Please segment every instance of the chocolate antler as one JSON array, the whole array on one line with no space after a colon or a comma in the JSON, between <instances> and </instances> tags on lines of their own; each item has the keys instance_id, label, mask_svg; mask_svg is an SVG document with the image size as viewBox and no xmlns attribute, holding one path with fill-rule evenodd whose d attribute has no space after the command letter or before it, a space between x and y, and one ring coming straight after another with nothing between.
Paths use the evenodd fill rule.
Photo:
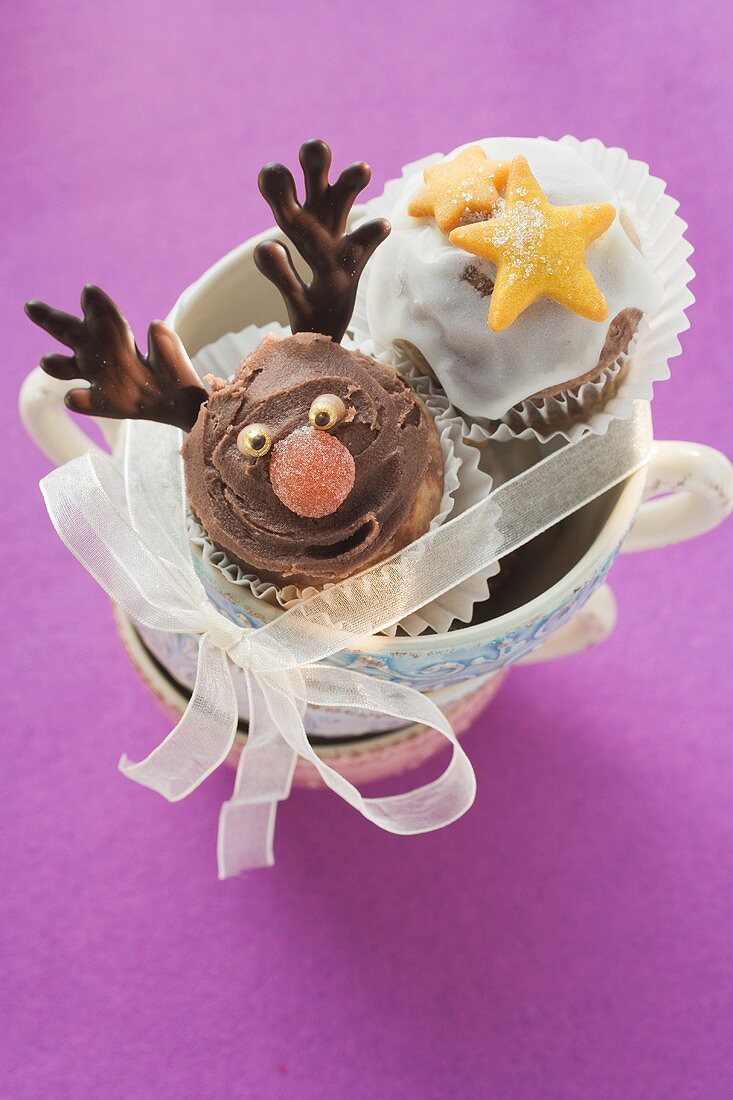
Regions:
<instances>
[{"instance_id":1,"label":"chocolate antler","mask_svg":"<svg viewBox=\"0 0 733 1100\"><path fill-rule=\"evenodd\" d=\"M144 419L172 425L188 431L194 426L201 405L208 397L177 334L161 321L153 321L148 330L148 357L143 356L137 347L129 325L113 301L98 286L85 286L81 296L83 319L55 309L40 301L27 302L25 310L30 320L74 351L75 355L50 354L41 359L41 368L51 376L62 380L84 379L90 383L89 388L72 389L65 396L65 404L74 412L119 419Z\"/></svg>"},{"instance_id":2,"label":"chocolate antler","mask_svg":"<svg viewBox=\"0 0 733 1100\"><path fill-rule=\"evenodd\" d=\"M369 257L390 232L389 223L383 219L365 222L350 234L345 233L349 213L357 196L369 182L372 170L365 163L357 162L346 168L331 186L328 181L332 152L324 141L315 140L304 143L299 152L306 186L306 197L302 204L298 202L293 176L285 166L276 163L266 165L259 174L259 188L274 213L276 222L312 270L312 281L306 284L295 270L288 248L275 241L261 242L255 250L254 257L258 269L277 286L285 301L292 332L311 331L331 336L336 342L342 339L352 314L359 277Z\"/></svg>"}]
</instances>

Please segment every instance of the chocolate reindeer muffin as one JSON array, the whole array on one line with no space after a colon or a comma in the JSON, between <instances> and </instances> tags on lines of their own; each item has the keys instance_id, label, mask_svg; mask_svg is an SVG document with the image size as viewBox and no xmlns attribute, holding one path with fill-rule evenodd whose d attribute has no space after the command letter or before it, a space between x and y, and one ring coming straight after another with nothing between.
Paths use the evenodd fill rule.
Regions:
<instances>
[{"instance_id":1,"label":"chocolate reindeer muffin","mask_svg":"<svg viewBox=\"0 0 733 1100\"><path fill-rule=\"evenodd\" d=\"M315 587L347 577L390 555L425 532L438 508L443 490L442 457L435 425L423 405L396 372L358 353L349 352L322 334L301 333L282 340L269 335L245 361L231 384L218 382L189 435L183 449L187 489L193 510L212 542L248 572L280 585L284 582Z\"/></svg>"},{"instance_id":2,"label":"chocolate reindeer muffin","mask_svg":"<svg viewBox=\"0 0 733 1100\"><path fill-rule=\"evenodd\" d=\"M286 303L293 335L284 339L268 336L241 366L231 383L209 378L211 394L203 387L178 336L160 321L150 325L148 356L140 354L125 318L101 289L87 286L82 295L83 320L36 301L25 306L30 319L73 349L74 356L45 356L40 365L55 378L87 380L89 388L70 390L65 401L72 410L97 416L147 419L174 425L189 433L182 451L191 508L212 542L235 562L268 582L318 587L347 578L394 553L424 533L437 513L443 492L443 461L437 430L424 405L395 370L339 345L352 314L358 279L369 257L390 231L384 220L369 221L347 234L347 220L355 198L371 178L364 163L353 164L329 185L330 151L324 142L310 141L300 149L307 198L300 204L292 175L282 164L267 165L258 181L280 227L308 265L313 276L307 284L296 271L286 246L276 241L261 242L254 255L258 268L277 285Z\"/></svg>"}]
</instances>

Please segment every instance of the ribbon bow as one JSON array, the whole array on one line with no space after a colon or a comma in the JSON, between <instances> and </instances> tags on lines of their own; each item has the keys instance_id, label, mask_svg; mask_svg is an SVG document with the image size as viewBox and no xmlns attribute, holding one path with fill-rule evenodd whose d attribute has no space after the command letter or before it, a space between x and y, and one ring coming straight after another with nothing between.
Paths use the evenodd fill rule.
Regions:
<instances>
[{"instance_id":1,"label":"ribbon bow","mask_svg":"<svg viewBox=\"0 0 733 1100\"><path fill-rule=\"evenodd\" d=\"M640 414L630 421L613 423L606 437L591 436L544 459L461 515L421 537L392 558L297 605L267 625L255 629L235 624L213 606L194 568L185 526L186 505L178 429L139 421L128 422L121 456L90 451L53 472L40 482L48 512L61 539L99 583L135 622L154 630L199 636L197 675L191 699L178 724L145 759L135 764L123 756L119 766L124 774L175 802L185 797L225 760L234 744L239 712L230 668L233 664L244 671L249 699L249 734L238 764L233 795L221 808L217 860L221 878L273 862L273 837L277 803L288 797L298 756L314 765L327 786L379 827L404 836L440 828L459 818L473 803L476 786L474 771L447 718L431 700L413 688L322 663L329 657L396 622L525 542L633 473L647 461L651 442L648 417ZM303 718L308 705L355 708L383 713L409 724L418 723L439 731L452 746L451 760L437 780L398 795L369 799L317 756L307 739Z\"/></svg>"}]
</instances>

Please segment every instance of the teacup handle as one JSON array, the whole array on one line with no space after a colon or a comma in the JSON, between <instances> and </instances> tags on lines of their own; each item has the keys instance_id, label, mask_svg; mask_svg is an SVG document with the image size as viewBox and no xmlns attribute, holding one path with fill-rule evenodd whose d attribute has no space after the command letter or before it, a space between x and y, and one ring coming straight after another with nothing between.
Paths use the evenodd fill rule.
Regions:
<instances>
[{"instance_id":1,"label":"teacup handle","mask_svg":"<svg viewBox=\"0 0 733 1100\"><path fill-rule=\"evenodd\" d=\"M656 548L691 539L717 526L733 510L733 466L722 453L705 445L676 441L654 442L648 470L643 501L634 524L621 547L624 553ZM616 618L615 600L607 585L602 585L570 621L556 631L536 650L521 660L521 664L537 663L577 653L602 641L612 632Z\"/></svg>"},{"instance_id":2,"label":"teacup handle","mask_svg":"<svg viewBox=\"0 0 733 1100\"><path fill-rule=\"evenodd\" d=\"M656 548L688 540L714 528L724 520L733 508L733 464L720 452L703 444L675 441L655 442L648 469L643 501L633 526L621 547L621 552L627 553Z\"/></svg>"},{"instance_id":3,"label":"teacup handle","mask_svg":"<svg viewBox=\"0 0 733 1100\"><path fill-rule=\"evenodd\" d=\"M54 464L60 465L90 450L102 450L99 446L79 425L72 417L64 402L64 396L71 387L80 384L53 379L37 367L28 376L22 385L19 397L19 410L22 421L28 433L39 448ZM123 422L100 418L95 418L103 437L112 449L118 437Z\"/></svg>"}]
</instances>

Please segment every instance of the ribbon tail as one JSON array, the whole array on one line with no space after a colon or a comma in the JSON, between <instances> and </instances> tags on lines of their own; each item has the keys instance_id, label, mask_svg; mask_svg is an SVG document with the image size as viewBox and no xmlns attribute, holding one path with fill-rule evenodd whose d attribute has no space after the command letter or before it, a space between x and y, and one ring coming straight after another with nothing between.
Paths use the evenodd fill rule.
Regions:
<instances>
[{"instance_id":1,"label":"ribbon tail","mask_svg":"<svg viewBox=\"0 0 733 1100\"><path fill-rule=\"evenodd\" d=\"M274 833L278 802L288 799L298 755L281 736L282 722L303 726L302 718L305 708L282 696L271 698L264 693L256 675L246 672L249 700L249 734L239 760L232 799L222 805L219 821L217 852L219 879L225 879L252 869L274 865Z\"/></svg>"},{"instance_id":2,"label":"ribbon tail","mask_svg":"<svg viewBox=\"0 0 733 1100\"><path fill-rule=\"evenodd\" d=\"M178 801L186 797L222 763L233 746L238 720L237 702L226 655L205 633L200 642L196 680L190 701L180 721L168 735L145 759L136 763L123 756L118 766L125 776L158 792L169 801Z\"/></svg>"}]
</instances>

